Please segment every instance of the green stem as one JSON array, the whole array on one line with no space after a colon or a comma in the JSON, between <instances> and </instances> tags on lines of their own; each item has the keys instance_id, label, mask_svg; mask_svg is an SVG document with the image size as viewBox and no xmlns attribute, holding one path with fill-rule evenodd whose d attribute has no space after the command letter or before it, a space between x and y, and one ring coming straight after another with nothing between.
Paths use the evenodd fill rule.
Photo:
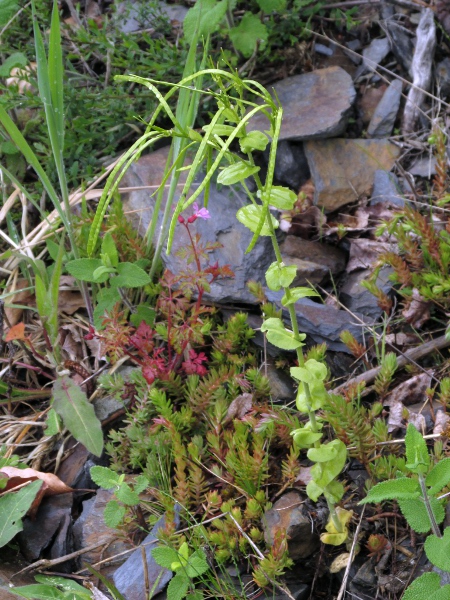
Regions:
<instances>
[{"instance_id":1,"label":"green stem","mask_svg":"<svg viewBox=\"0 0 450 600\"><path fill-rule=\"evenodd\" d=\"M432 530L434 535L439 538L443 536L442 535L437 524L434 513L431 506L427 492L425 481L423 475L419 473L418 477L422 493L422 498L424 502L431 525Z\"/></svg>"},{"instance_id":2,"label":"green stem","mask_svg":"<svg viewBox=\"0 0 450 600\"><path fill-rule=\"evenodd\" d=\"M338 533L342 533L343 531L343 526L339 519L336 511L335 504L327 498L328 499L326 499L331 519L335 528Z\"/></svg>"}]
</instances>

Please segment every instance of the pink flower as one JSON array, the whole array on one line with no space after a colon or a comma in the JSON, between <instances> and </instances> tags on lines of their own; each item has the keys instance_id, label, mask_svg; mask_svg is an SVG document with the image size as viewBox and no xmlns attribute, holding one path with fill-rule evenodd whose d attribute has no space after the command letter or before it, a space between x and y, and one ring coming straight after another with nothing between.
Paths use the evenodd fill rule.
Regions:
<instances>
[{"instance_id":1,"label":"pink flower","mask_svg":"<svg viewBox=\"0 0 450 600\"><path fill-rule=\"evenodd\" d=\"M195 217L200 218L206 220L211 218L211 216L209 212L206 208L202 207L200 210L197 202L194 202L193 205L194 213Z\"/></svg>"}]
</instances>

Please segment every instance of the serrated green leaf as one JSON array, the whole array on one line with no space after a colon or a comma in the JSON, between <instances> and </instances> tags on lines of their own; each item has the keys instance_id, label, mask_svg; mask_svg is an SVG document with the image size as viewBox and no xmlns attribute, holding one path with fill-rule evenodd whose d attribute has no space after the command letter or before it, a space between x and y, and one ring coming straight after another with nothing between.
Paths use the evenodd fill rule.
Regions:
<instances>
[{"instance_id":1,"label":"serrated green leaf","mask_svg":"<svg viewBox=\"0 0 450 600\"><path fill-rule=\"evenodd\" d=\"M246 12L238 26L231 28L229 35L234 47L246 57L250 57L255 50L258 42L260 42L260 47L264 49L268 35L267 29L258 17L250 12Z\"/></svg>"},{"instance_id":2,"label":"serrated green leaf","mask_svg":"<svg viewBox=\"0 0 450 600\"><path fill-rule=\"evenodd\" d=\"M125 483L122 483L119 488L115 493L118 499L125 504L131 506L137 505L139 502L139 497L137 493L131 489L129 485Z\"/></svg>"},{"instance_id":3,"label":"serrated green leaf","mask_svg":"<svg viewBox=\"0 0 450 600\"><path fill-rule=\"evenodd\" d=\"M275 11L281 11L285 9L286 5L286 0L256 0L262 10L267 13Z\"/></svg>"},{"instance_id":4,"label":"serrated green leaf","mask_svg":"<svg viewBox=\"0 0 450 600\"><path fill-rule=\"evenodd\" d=\"M210 568L205 554L202 549L198 549L189 557L187 566L185 567L185 571L188 577L192 578L200 576L206 572Z\"/></svg>"},{"instance_id":5,"label":"serrated green leaf","mask_svg":"<svg viewBox=\"0 0 450 600\"><path fill-rule=\"evenodd\" d=\"M253 150L264 151L269 143L269 139L265 133L258 131L251 131L244 137L240 138L240 146L241 152L246 153L252 152Z\"/></svg>"},{"instance_id":6,"label":"serrated green leaf","mask_svg":"<svg viewBox=\"0 0 450 600\"><path fill-rule=\"evenodd\" d=\"M108 279L109 275L106 273L102 279L96 279L94 276L95 271L104 265L100 259L90 258L82 258L70 261L66 264L66 268L70 275L81 281L94 282L100 283L104 282Z\"/></svg>"},{"instance_id":7,"label":"serrated green leaf","mask_svg":"<svg viewBox=\"0 0 450 600\"><path fill-rule=\"evenodd\" d=\"M443 570L443 571L450 572L450 527L447 527L444 531L443 536L440 538L432 534L428 536L425 542L425 551L428 558L432 564Z\"/></svg>"},{"instance_id":8,"label":"serrated green leaf","mask_svg":"<svg viewBox=\"0 0 450 600\"><path fill-rule=\"evenodd\" d=\"M429 572L431 573L425 573L421 576L412 582L402 596L402 600L421 600L425 598L430 598L434 592L440 589L440 578L438 574Z\"/></svg>"},{"instance_id":9,"label":"serrated green leaf","mask_svg":"<svg viewBox=\"0 0 450 600\"><path fill-rule=\"evenodd\" d=\"M130 321L133 326L138 327L143 320L148 326L153 326L155 320L156 312L154 308L148 306L142 305L138 305L136 312L130 315Z\"/></svg>"},{"instance_id":10,"label":"serrated green leaf","mask_svg":"<svg viewBox=\"0 0 450 600\"><path fill-rule=\"evenodd\" d=\"M411 528L418 533L425 533L429 532L431 528L431 524L426 507L422 498L417 498L413 499L399 499L398 501L401 511ZM435 497L430 497L429 499L436 521L438 524L442 523L445 517L445 512L441 503Z\"/></svg>"},{"instance_id":11,"label":"serrated green leaf","mask_svg":"<svg viewBox=\"0 0 450 600\"><path fill-rule=\"evenodd\" d=\"M23 529L22 519L30 508L35 497L43 483L40 479L30 483L16 492L10 492L0 497L0 548L6 544L18 533Z\"/></svg>"},{"instance_id":12,"label":"serrated green leaf","mask_svg":"<svg viewBox=\"0 0 450 600\"><path fill-rule=\"evenodd\" d=\"M103 514L104 521L107 527L114 528L121 524L126 513L126 507L114 500L110 500L106 505Z\"/></svg>"},{"instance_id":13,"label":"serrated green leaf","mask_svg":"<svg viewBox=\"0 0 450 600\"><path fill-rule=\"evenodd\" d=\"M429 486L428 494L433 495L437 493L450 483L450 456L439 461L431 470L428 474L426 478L426 485Z\"/></svg>"},{"instance_id":14,"label":"serrated green leaf","mask_svg":"<svg viewBox=\"0 0 450 600\"><path fill-rule=\"evenodd\" d=\"M172 548L165 546L159 546L154 548L151 553L153 558L157 564L165 568L170 570L173 562L178 561L178 552Z\"/></svg>"},{"instance_id":15,"label":"serrated green leaf","mask_svg":"<svg viewBox=\"0 0 450 600\"><path fill-rule=\"evenodd\" d=\"M90 475L93 482L100 487L106 490L116 488L119 484L119 474L106 467L100 466L93 466L90 470Z\"/></svg>"},{"instance_id":16,"label":"serrated green leaf","mask_svg":"<svg viewBox=\"0 0 450 600\"><path fill-rule=\"evenodd\" d=\"M100 290L100 291L97 297L97 305L94 310L94 324L97 330L103 327L102 321L104 316L106 312L110 312L112 310L116 303L121 301L120 295L117 289L113 288L107 288Z\"/></svg>"},{"instance_id":17,"label":"serrated green leaf","mask_svg":"<svg viewBox=\"0 0 450 600\"><path fill-rule=\"evenodd\" d=\"M190 580L186 575L180 572L173 577L169 583L167 590L167 595L168 599L173 600L181 600L185 597L189 587Z\"/></svg>"},{"instance_id":18,"label":"serrated green leaf","mask_svg":"<svg viewBox=\"0 0 450 600\"><path fill-rule=\"evenodd\" d=\"M397 479L380 482L370 489L367 496L359 502L359 504L372 503L378 503L385 500L418 498L420 494L418 482L413 479L402 477Z\"/></svg>"},{"instance_id":19,"label":"serrated green leaf","mask_svg":"<svg viewBox=\"0 0 450 600\"><path fill-rule=\"evenodd\" d=\"M218 2L215 0L199 0L188 12L183 22L183 29L186 40L189 44L194 43L194 40L207 36L215 31L225 15L227 7L227 0L222 0Z\"/></svg>"},{"instance_id":20,"label":"serrated green leaf","mask_svg":"<svg viewBox=\"0 0 450 600\"><path fill-rule=\"evenodd\" d=\"M135 264L127 262L119 263L116 268L118 273L116 277L111 278L110 285L116 287L135 288L144 286L151 282L151 279L147 273Z\"/></svg>"},{"instance_id":21,"label":"serrated green leaf","mask_svg":"<svg viewBox=\"0 0 450 600\"><path fill-rule=\"evenodd\" d=\"M296 303L300 299L310 296L319 296L321 295L310 288L306 287L296 287L289 290L287 294L283 295L281 302L283 306L288 306Z\"/></svg>"},{"instance_id":22,"label":"serrated green leaf","mask_svg":"<svg viewBox=\"0 0 450 600\"><path fill-rule=\"evenodd\" d=\"M143 475L139 475L136 479L136 480L134 484L134 489L137 494L141 493L149 486L149 482L147 478Z\"/></svg>"},{"instance_id":23,"label":"serrated green leaf","mask_svg":"<svg viewBox=\"0 0 450 600\"><path fill-rule=\"evenodd\" d=\"M258 227L263 210L262 206L252 204L240 208L236 214L236 218L244 225L254 233L258 230ZM270 236L271 232L266 218L259 235L266 236ZM269 213L269 216L272 222L274 229L277 229L279 224L277 220Z\"/></svg>"},{"instance_id":24,"label":"serrated green leaf","mask_svg":"<svg viewBox=\"0 0 450 600\"><path fill-rule=\"evenodd\" d=\"M410 423L407 428L405 439L405 451L407 463L406 467L414 473L420 473L424 474L428 471L430 463L430 459L426 443L419 431Z\"/></svg>"},{"instance_id":25,"label":"serrated green leaf","mask_svg":"<svg viewBox=\"0 0 450 600\"><path fill-rule=\"evenodd\" d=\"M103 448L103 435L100 422L95 414L94 407L88 401L85 393L76 385L74 381L67 376L59 377L54 383L53 388L53 407L63 420L64 424L77 441L82 443L88 451L97 456L101 455Z\"/></svg>"},{"instance_id":26,"label":"serrated green leaf","mask_svg":"<svg viewBox=\"0 0 450 600\"><path fill-rule=\"evenodd\" d=\"M217 178L217 183L224 185L232 185L242 181L249 177L260 170L260 168L256 166L247 164L243 161L239 161L224 168L219 174Z\"/></svg>"},{"instance_id":27,"label":"serrated green leaf","mask_svg":"<svg viewBox=\"0 0 450 600\"><path fill-rule=\"evenodd\" d=\"M286 329L280 318L270 318L265 320L261 326L261 331L266 332L268 341L277 347L286 350L293 350L304 345L302 341L306 338L306 334L300 334L299 339L295 339L293 332Z\"/></svg>"},{"instance_id":28,"label":"serrated green leaf","mask_svg":"<svg viewBox=\"0 0 450 600\"><path fill-rule=\"evenodd\" d=\"M28 63L28 59L22 52L17 52L10 55L3 63L0 67L0 77L9 77L11 70L15 67L25 67ZM0 12L1 10L1 2L0 4ZM0 18L1 21L1 15Z\"/></svg>"}]
</instances>

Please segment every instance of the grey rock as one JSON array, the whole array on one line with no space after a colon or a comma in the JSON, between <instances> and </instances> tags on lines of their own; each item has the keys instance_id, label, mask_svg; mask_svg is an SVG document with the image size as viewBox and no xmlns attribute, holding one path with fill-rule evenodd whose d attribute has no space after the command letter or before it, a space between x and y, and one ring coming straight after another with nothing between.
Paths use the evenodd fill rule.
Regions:
<instances>
[{"instance_id":1,"label":"grey rock","mask_svg":"<svg viewBox=\"0 0 450 600\"><path fill-rule=\"evenodd\" d=\"M113 578L114 584L121 593L125 596L126 600L148 600L163 590L173 576L173 572L158 565L153 558L151 552L154 547L157 540L157 532L165 527L165 516L162 516L156 523L151 531L136 550L131 555L115 572ZM146 560L146 572L150 586L152 592L150 596L146 595L143 557L141 548L144 548ZM179 513L179 505L175 506L175 525L178 529L180 520Z\"/></svg>"},{"instance_id":2,"label":"grey rock","mask_svg":"<svg viewBox=\"0 0 450 600\"><path fill-rule=\"evenodd\" d=\"M370 137L379 138L387 137L391 135L396 120L402 93L402 82L399 80L394 80L390 84L376 108L367 130Z\"/></svg>"},{"instance_id":3,"label":"grey rock","mask_svg":"<svg viewBox=\"0 0 450 600\"><path fill-rule=\"evenodd\" d=\"M286 141L282 141L278 143L274 174L276 182L286 185L293 190L298 191L303 183L309 179L310 173L308 163L301 143L297 143ZM268 163L270 149L268 148L264 153L264 157Z\"/></svg>"},{"instance_id":4,"label":"grey rock","mask_svg":"<svg viewBox=\"0 0 450 600\"><path fill-rule=\"evenodd\" d=\"M333 139L331 140L313 140L305 142L305 151L315 188L314 197L314 204L330 212L358 199L361 195L369 195L372 191L375 171L379 169L391 170L399 153L399 149L386 140L346 139Z\"/></svg>"},{"instance_id":5,"label":"grey rock","mask_svg":"<svg viewBox=\"0 0 450 600\"><path fill-rule=\"evenodd\" d=\"M122 18L118 21L119 29L124 33L131 33L139 30L143 28L150 28L157 24L157 12L153 14L148 14L148 3L144 1L138 0L136 1L127 1L119 3L116 10L117 15ZM162 16L166 17L171 21L177 21L181 23L185 18L188 8L179 4L169 4L163 0L159 1L158 8Z\"/></svg>"},{"instance_id":6,"label":"grey rock","mask_svg":"<svg viewBox=\"0 0 450 600\"><path fill-rule=\"evenodd\" d=\"M396 12L396 7L384 1L381 5L381 16L383 20L383 26L390 41L392 53L399 62L408 73L410 71L414 50L414 46L411 34L403 23L404 15Z\"/></svg>"},{"instance_id":7,"label":"grey rock","mask_svg":"<svg viewBox=\"0 0 450 600\"><path fill-rule=\"evenodd\" d=\"M314 51L319 54L326 56L332 56L334 53L334 48L331 48L323 44L315 42L314 47Z\"/></svg>"},{"instance_id":8,"label":"grey rock","mask_svg":"<svg viewBox=\"0 0 450 600\"><path fill-rule=\"evenodd\" d=\"M96 416L102 422L107 420L116 413L123 410L129 403L129 399L124 401L113 396L108 396L100 398L94 398L93 404ZM128 381L132 372L141 370L139 368L128 366L123 366L118 369L117 374L123 378L124 382Z\"/></svg>"},{"instance_id":9,"label":"grey rock","mask_svg":"<svg viewBox=\"0 0 450 600\"><path fill-rule=\"evenodd\" d=\"M300 494L293 491L285 494L278 500L275 503L272 508L265 512L263 519L263 527L265 540L269 547L273 544L277 535L281 534L286 536L288 540L288 550L290 558L295 561L309 556L314 553L320 544L319 537L313 529L310 516L303 503Z\"/></svg>"},{"instance_id":10,"label":"grey rock","mask_svg":"<svg viewBox=\"0 0 450 600\"><path fill-rule=\"evenodd\" d=\"M363 270L358 270L348 274L340 289L339 297L341 301L350 311L362 314L374 321L378 320L383 312L378 305L376 297L360 284L372 275L372 269L365 269ZM384 293L388 295L392 293L392 284L388 278L393 271L391 267L386 267L380 270L378 277L376 281L377 285Z\"/></svg>"},{"instance_id":11,"label":"grey rock","mask_svg":"<svg viewBox=\"0 0 450 600\"><path fill-rule=\"evenodd\" d=\"M252 238L252 232L236 220L236 211L249 203L241 189L229 186L218 189L212 182L210 190L208 209L211 216L210 220L197 219L190 227L192 235L199 234L202 242L218 242L223 245L209 254L211 264L217 261L221 266L228 264L235 274L234 278L218 281L212 284L210 292L204 294L204 298L217 302L254 302L254 297L247 291L246 284L249 280L263 281L265 271L274 259L272 245L269 237L261 237L253 249L249 254L244 254ZM168 152L168 146L144 157L131 166L122 181L123 187L142 186L158 186L162 179ZM124 195L123 200L125 213L131 211L131 220L143 236L151 220L155 198L150 196L149 191L137 190ZM165 267L176 274L187 267L186 261L175 255L176 251L189 245L189 239L184 227L178 224L171 254L162 253L162 259ZM158 219L158 226L162 222L162 209ZM203 197L198 199L201 206Z\"/></svg>"},{"instance_id":12,"label":"grey rock","mask_svg":"<svg viewBox=\"0 0 450 600\"><path fill-rule=\"evenodd\" d=\"M274 89L284 110L283 120L281 128L280 140L295 140L299 141L316 138L326 138L336 136L344 132L346 127L350 111L356 96L356 92L349 74L340 67L331 67L287 78L275 84ZM262 114L258 114L249 122L249 130L259 129L263 131L268 128L268 121Z\"/></svg>"},{"instance_id":13,"label":"grey rock","mask_svg":"<svg viewBox=\"0 0 450 600\"><path fill-rule=\"evenodd\" d=\"M390 47L388 38L378 38L380 39L375 39L362 51L363 59L362 64L357 71L356 77L358 77L365 73L376 70L378 66L388 54L390 50Z\"/></svg>"},{"instance_id":14,"label":"grey rock","mask_svg":"<svg viewBox=\"0 0 450 600\"><path fill-rule=\"evenodd\" d=\"M295 265L297 268L297 274L293 284L295 286L301 286L313 284L321 284L330 279L330 274L336 275L344 270L346 262L345 254L337 248L329 245L314 241L305 240L295 236L288 235L280 247L283 261L286 265Z\"/></svg>"},{"instance_id":15,"label":"grey rock","mask_svg":"<svg viewBox=\"0 0 450 600\"><path fill-rule=\"evenodd\" d=\"M307 334L306 342L311 344L311 341L316 344L326 343L329 350L340 352L350 353L348 349L340 340L340 335L343 330L349 330L356 339L361 343L364 341L363 336L364 324L371 325L373 322L370 318L358 313L354 316L349 314L347 311L338 309L330 305L321 304L314 302L308 298L304 298L295 304L295 309L300 332ZM280 305L282 293L265 290L266 296L270 301ZM290 322L289 314L287 310L283 308L283 319L288 326Z\"/></svg>"},{"instance_id":16,"label":"grey rock","mask_svg":"<svg viewBox=\"0 0 450 600\"><path fill-rule=\"evenodd\" d=\"M388 203L394 206L401 208L405 207L405 201L401 191L400 183L397 177L392 173L380 169L374 172L374 184L370 204L371 206L382 203Z\"/></svg>"},{"instance_id":17,"label":"grey rock","mask_svg":"<svg viewBox=\"0 0 450 600\"><path fill-rule=\"evenodd\" d=\"M352 62L356 65L358 65L361 63L362 59L361 55L357 53L361 48L361 43L359 39L355 39L349 41L345 44L348 50L344 50L345 55L349 57Z\"/></svg>"},{"instance_id":18,"label":"grey rock","mask_svg":"<svg viewBox=\"0 0 450 600\"><path fill-rule=\"evenodd\" d=\"M104 558L112 557L123 552L131 549L132 545L119 539L118 530L107 527L104 521L104 511L108 502L113 499L113 490L98 489L96 495L82 503L83 509L81 514L75 523L73 529L74 546L76 550L88 547L98 543L105 544L85 553L81 557L83 562L93 564Z\"/></svg>"},{"instance_id":19,"label":"grey rock","mask_svg":"<svg viewBox=\"0 0 450 600\"><path fill-rule=\"evenodd\" d=\"M44 498L33 521L28 517L23 520L23 530L18 534L17 539L22 553L29 561L33 562L41 558L43 551L49 549L52 559L72 552L71 521L71 516L73 497L71 493L54 496ZM63 531L63 538L59 535Z\"/></svg>"},{"instance_id":20,"label":"grey rock","mask_svg":"<svg viewBox=\"0 0 450 600\"><path fill-rule=\"evenodd\" d=\"M271 398L273 402L290 402L295 396L295 387L292 378L283 371L276 368L273 364L269 363L263 372L268 378L270 385Z\"/></svg>"},{"instance_id":21,"label":"grey rock","mask_svg":"<svg viewBox=\"0 0 450 600\"><path fill-rule=\"evenodd\" d=\"M349 584L349 590L359 598L363 600L373 600L376 593L378 582L378 578L375 570L375 566L373 560L369 559L361 566Z\"/></svg>"},{"instance_id":22,"label":"grey rock","mask_svg":"<svg viewBox=\"0 0 450 600\"><path fill-rule=\"evenodd\" d=\"M279 588L274 588L273 590L267 589L269 590L264 591L262 598L269 600L291 600L291 596L296 600L308 600L310 596L311 586L303 583L293 583L284 586L289 590L290 596L285 593Z\"/></svg>"},{"instance_id":23,"label":"grey rock","mask_svg":"<svg viewBox=\"0 0 450 600\"><path fill-rule=\"evenodd\" d=\"M440 96L443 97L450 95L450 58L446 57L436 65L435 74L436 82L440 90Z\"/></svg>"},{"instance_id":24,"label":"grey rock","mask_svg":"<svg viewBox=\"0 0 450 600\"><path fill-rule=\"evenodd\" d=\"M436 174L436 157L432 155L428 156L419 158L408 168L408 172L412 175L429 179Z\"/></svg>"}]
</instances>

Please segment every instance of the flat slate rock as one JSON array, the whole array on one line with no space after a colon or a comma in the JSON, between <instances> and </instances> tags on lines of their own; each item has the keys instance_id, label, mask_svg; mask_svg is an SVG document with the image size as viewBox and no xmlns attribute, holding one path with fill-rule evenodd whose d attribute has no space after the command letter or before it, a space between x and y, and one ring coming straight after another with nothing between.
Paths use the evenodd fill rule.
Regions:
<instances>
[{"instance_id":1,"label":"flat slate rock","mask_svg":"<svg viewBox=\"0 0 450 600\"><path fill-rule=\"evenodd\" d=\"M402 81L398 80L394 80L390 84L376 108L367 130L368 135L373 138L380 138L389 137L392 133L400 104L402 93Z\"/></svg>"},{"instance_id":2,"label":"flat slate rock","mask_svg":"<svg viewBox=\"0 0 450 600\"><path fill-rule=\"evenodd\" d=\"M315 187L314 204L330 212L334 211L345 205L355 201L362 195L370 195L373 187L375 171L379 169L390 171L399 155L400 151L398 147L386 140L346 139L333 139L331 140L312 140L305 142L305 151L311 172L312 179Z\"/></svg>"},{"instance_id":3,"label":"flat slate rock","mask_svg":"<svg viewBox=\"0 0 450 600\"><path fill-rule=\"evenodd\" d=\"M218 242L223 246L209 253L210 264L218 262L220 266L229 265L236 277L220 280L211 284L211 291L204 294L205 299L220 303L237 302L255 302L246 285L249 280L264 282L265 271L274 259L274 254L270 237L260 237L255 246L249 254L245 253L253 234L235 218L238 209L250 203L240 186L223 186L220 190L211 182L208 207L211 217L208 221L198 218L190 227L191 235L200 234L200 243ZM144 235L151 220L155 199L152 195L162 180L169 147L165 147L141 158L129 168L121 183L122 187L135 187L150 186L150 188L131 191L122 196L125 214L129 213L129 218L140 234ZM170 256L164 250L161 258L166 268L176 275L187 268L186 260L176 256L177 250L186 248L189 244L188 234L182 225L178 223ZM162 209L157 219L159 228L166 199L164 197ZM183 214L186 219L193 213L192 208L188 208ZM203 206L203 194L198 200L200 206ZM179 181L183 182L186 176L185 171Z\"/></svg>"},{"instance_id":4,"label":"flat slate rock","mask_svg":"<svg viewBox=\"0 0 450 600\"><path fill-rule=\"evenodd\" d=\"M280 135L280 140L298 141L319 138L327 138L340 135L345 131L349 114L356 96L356 92L349 74L340 67L331 67L287 78L275 84L273 88L277 95L284 111ZM263 131L269 128L267 119L261 113L250 120L248 130L258 129Z\"/></svg>"}]
</instances>

